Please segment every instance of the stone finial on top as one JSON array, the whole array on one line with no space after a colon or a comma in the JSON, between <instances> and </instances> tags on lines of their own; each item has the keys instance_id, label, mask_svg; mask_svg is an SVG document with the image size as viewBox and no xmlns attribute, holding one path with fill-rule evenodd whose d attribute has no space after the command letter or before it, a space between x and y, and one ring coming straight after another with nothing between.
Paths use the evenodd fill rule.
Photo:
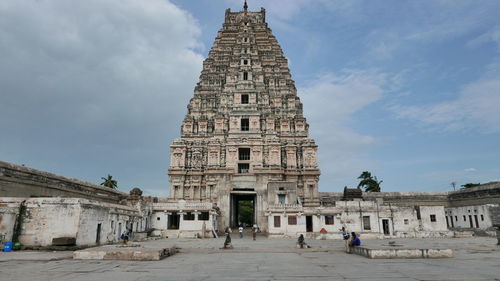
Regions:
<instances>
[{"instance_id":1,"label":"stone finial on top","mask_svg":"<svg viewBox=\"0 0 500 281\"><path fill-rule=\"evenodd\" d=\"M244 11L246 11L248 10L248 5L246 0L244 2L244 7L243 5Z\"/></svg>"},{"instance_id":2,"label":"stone finial on top","mask_svg":"<svg viewBox=\"0 0 500 281\"><path fill-rule=\"evenodd\" d=\"M132 196L136 196L138 197L142 196L143 193L142 190L136 187L134 188L130 191L130 195Z\"/></svg>"}]
</instances>

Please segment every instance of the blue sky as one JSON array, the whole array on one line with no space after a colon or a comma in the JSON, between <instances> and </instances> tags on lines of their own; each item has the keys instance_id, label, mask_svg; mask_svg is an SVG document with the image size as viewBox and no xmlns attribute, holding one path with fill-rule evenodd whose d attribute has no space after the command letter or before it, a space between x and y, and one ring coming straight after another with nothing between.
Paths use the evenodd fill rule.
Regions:
<instances>
[{"instance_id":1,"label":"blue sky","mask_svg":"<svg viewBox=\"0 0 500 281\"><path fill-rule=\"evenodd\" d=\"M451 189L450 183L486 182L500 179L500 22L498 1L407 1L249 0L250 11L266 7L268 22L288 58L310 128L311 135L319 145L319 157L321 172L320 191L341 191L345 185L356 186L357 176L364 170L370 171L383 181L382 191L445 191ZM168 192L167 170L169 161L168 148L173 139L179 137L180 125L201 69L201 64L223 22L225 9L239 10L243 6L240 0L93 0L74 2L59 0L30 1L26 0L6 0L0 3L0 133L0 160L19 164L97 183L108 173L117 178L120 190L127 191L137 185L151 195L166 196Z\"/></svg>"}]
</instances>

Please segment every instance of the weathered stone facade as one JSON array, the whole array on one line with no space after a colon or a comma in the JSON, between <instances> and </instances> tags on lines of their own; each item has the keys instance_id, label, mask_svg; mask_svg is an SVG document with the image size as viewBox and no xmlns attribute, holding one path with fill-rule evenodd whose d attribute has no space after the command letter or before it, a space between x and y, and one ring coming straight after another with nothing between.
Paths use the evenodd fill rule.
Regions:
<instances>
[{"instance_id":1,"label":"weathered stone facade","mask_svg":"<svg viewBox=\"0 0 500 281\"><path fill-rule=\"evenodd\" d=\"M266 14L263 8L258 12L250 12L245 8L240 12L225 11L225 21L203 66L200 80L196 86L181 128L181 138L175 140L171 146L171 159L168 173L170 181L170 198L180 200L217 203L221 211L224 225L234 225L235 219L231 209L233 198L241 194L255 197L256 222L265 229L267 225L267 218L264 213L273 198L267 198L270 185L287 187L292 190L305 206L319 206L318 182L320 173L317 163L317 147L314 141L308 137L308 125L303 115L301 103L285 57L281 48L266 22Z\"/></svg>"}]
</instances>

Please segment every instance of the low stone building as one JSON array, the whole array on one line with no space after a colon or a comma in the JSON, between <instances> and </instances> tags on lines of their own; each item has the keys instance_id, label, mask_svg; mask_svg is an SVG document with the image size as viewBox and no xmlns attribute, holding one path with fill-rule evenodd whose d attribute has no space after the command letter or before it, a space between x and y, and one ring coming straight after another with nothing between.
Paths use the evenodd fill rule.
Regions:
<instances>
[{"instance_id":1,"label":"low stone building","mask_svg":"<svg viewBox=\"0 0 500 281\"><path fill-rule=\"evenodd\" d=\"M69 241L73 240L75 245L84 246L116 242L120 240L120 235L127 229L136 232L144 231L151 228L150 223L150 218L152 211L152 199L127 194L110 188L33 169L4 162L0 162L0 237L2 241L18 241L27 246L48 246L53 245L53 240L64 238Z\"/></svg>"},{"instance_id":2,"label":"low stone building","mask_svg":"<svg viewBox=\"0 0 500 281\"><path fill-rule=\"evenodd\" d=\"M445 209L445 212L447 224L450 229L462 230L465 229L475 231L483 231L492 236L495 232L493 223L494 215L492 209L500 206L500 182L491 182L474 187L462 189L457 191L453 191L448 194L448 203Z\"/></svg>"}]
</instances>

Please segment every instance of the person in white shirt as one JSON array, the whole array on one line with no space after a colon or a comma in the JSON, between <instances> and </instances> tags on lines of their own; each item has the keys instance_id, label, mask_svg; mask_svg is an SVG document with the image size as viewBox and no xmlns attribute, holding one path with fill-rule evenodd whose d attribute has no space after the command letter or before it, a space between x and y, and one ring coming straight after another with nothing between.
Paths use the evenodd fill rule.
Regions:
<instances>
[{"instance_id":1,"label":"person in white shirt","mask_svg":"<svg viewBox=\"0 0 500 281\"><path fill-rule=\"evenodd\" d=\"M243 229L242 225L240 225L238 230L239 230L240 239L241 238L243 238Z\"/></svg>"}]
</instances>

